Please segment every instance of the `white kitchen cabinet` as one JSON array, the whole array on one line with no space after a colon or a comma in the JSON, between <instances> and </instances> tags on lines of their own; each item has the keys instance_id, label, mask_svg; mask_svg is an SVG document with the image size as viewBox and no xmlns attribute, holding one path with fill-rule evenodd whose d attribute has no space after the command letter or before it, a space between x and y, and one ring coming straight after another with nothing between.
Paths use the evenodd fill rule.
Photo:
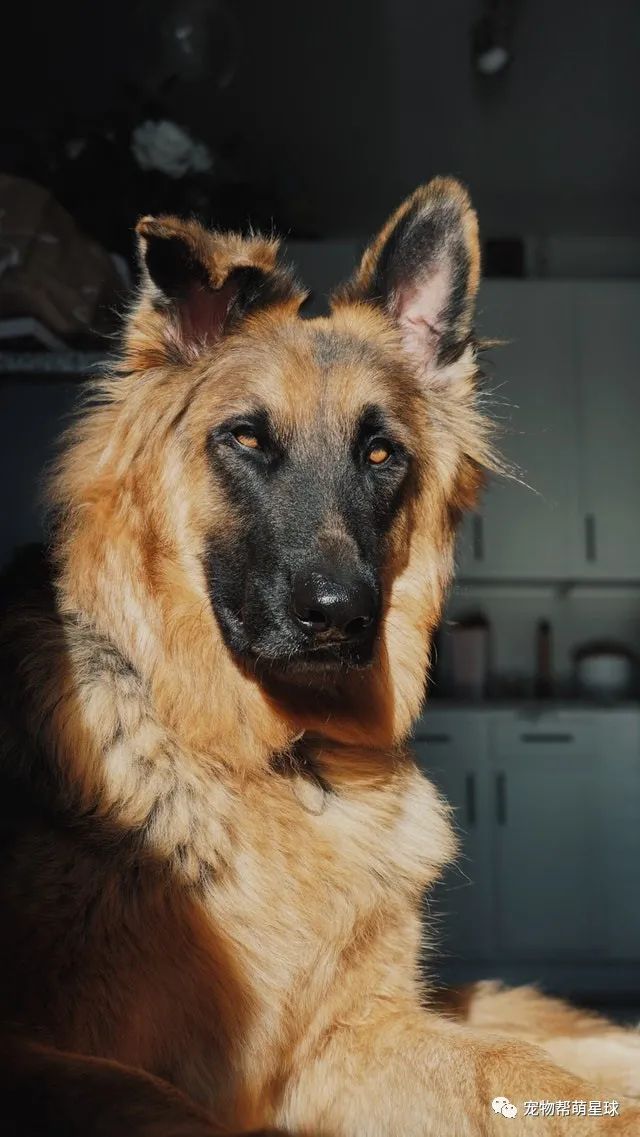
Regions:
<instances>
[{"instance_id":1,"label":"white kitchen cabinet","mask_svg":"<svg viewBox=\"0 0 640 1137\"><path fill-rule=\"evenodd\" d=\"M442 709L432 705L418 723L414 745L418 762L452 804L462 843L462 861L449 871L428 902L429 916L437 922L436 951L444 962L478 963L477 973L501 975L516 967L526 982L545 972L564 984L572 974L577 985L589 970L599 969L597 982L604 989L621 967L635 968L640 965L640 906L637 901L640 872L640 710L502 709Z\"/></svg>"},{"instance_id":2,"label":"white kitchen cabinet","mask_svg":"<svg viewBox=\"0 0 640 1137\"><path fill-rule=\"evenodd\" d=\"M491 777L494 802L493 857L496 898L496 942L500 957L570 959L602 957L607 953L607 912L601 901L606 891L606 843L609 820L603 807L602 790L606 768L595 737L593 716L544 716L533 721L514 715L492 725L491 752Z\"/></svg>"},{"instance_id":3,"label":"white kitchen cabinet","mask_svg":"<svg viewBox=\"0 0 640 1137\"><path fill-rule=\"evenodd\" d=\"M516 479L491 476L477 514L464 521L458 549L458 576L469 579L560 579L572 575L578 557L581 534L579 512L577 399L572 285L564 282L505 280L489 280L481 286L477 325L479 337L505 341L486 352L487 410L499 424L498 446L505 459L516 467Z\"/></svg>"},{"instance_id":4,"label":"white kitchen cabinet","mask_svg":"<svg viewBox=\"0 0 640 1137\"><path fill-rule=\"evenodd\" d=\"M599 715L598 747L601 764L602 789L600 808L607 834L604 857L605 862L606 894L596 898L598 904L604 904L607 917L607 956L614 960L640 960L640 713L633 711L616 711Z\"/></svg>"},{"instance_id":5,"label":"white kitchen cabinet","mask_svg":"<svg viewBox=\"0 0 640 1137\"><path fill-rule=\"evenodd\" d=\"M486 766L487 758L487 717L482 714L449 715L437 710L428 712L419 722L413 746L419 766L435 784L453 808L454 822L461 845L457 861L446 870L444 877L426 898L430 936L435 932L435 949L447 956L457 958L482 958L491 954L491 920L492 887L489 838Z\"/></svg>"},{"instance_id":6,"label":"white kitchen cabinet","mask_svg":"<svg viewBox=\"0 0 640 1137\"><path fill-rule=\"evenodd\" d=\"M577 373L579 385L581 516L584 537L576 575L592 579L640 579L640 438L640 282L620 282L575 283Z\"/></svg>"}]
</instances>

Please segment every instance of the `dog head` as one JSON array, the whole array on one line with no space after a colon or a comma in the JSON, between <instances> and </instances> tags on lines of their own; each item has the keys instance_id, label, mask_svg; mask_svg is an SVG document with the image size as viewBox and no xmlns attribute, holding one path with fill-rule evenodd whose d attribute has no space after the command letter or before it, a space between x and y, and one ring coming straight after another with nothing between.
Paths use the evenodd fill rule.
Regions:
<instances>
[{"instance_id":1,"label":"dog head","mask_svg":"<svg viewBox=\"0 0 640 1137\"><path fill-rule=\"evenodd\" d=\"M479 274L477 221L464 188L451 179L435 179L404 202L366 251L353 278L334 295L330 316L309 321L298 314L305 294L278 261L276 241L223 235L174 218L145 218L138 224L144 284L126 330L122 373L107 383L105 405L84 422L79 443L62 468L61 481L66 499L91 498L90 517L110 519L101 537L127 546L130 637L140 637L140 590L155 603L147 639L176 636L196 619L224 644L237 666L285 684L325 687L340 677L369 670L393 685L403 721L417 710L423 691L430 633L438 620L451 569L455 524L462 510L473 503L484 466L492 464L487 425L476 405L473 317Z\"/></svg>"}]
</instances>

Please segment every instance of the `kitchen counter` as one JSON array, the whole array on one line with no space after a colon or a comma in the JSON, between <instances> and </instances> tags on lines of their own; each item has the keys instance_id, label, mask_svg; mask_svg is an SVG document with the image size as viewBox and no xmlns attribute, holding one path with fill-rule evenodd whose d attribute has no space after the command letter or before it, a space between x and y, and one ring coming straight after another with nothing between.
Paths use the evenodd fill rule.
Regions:
<instances>
[{"instance_id":1,"label":"kitchen counter","mask_svg":"<svg viewBox=\"0 0 640 1137\"><path fill-rule=\"evenodd\" d=\"M577 714L585 712L595 712L602 714L625 712L640 712L640 697L616 702L608 702L574 698L564 698L543 700L522 698L471 700L430 696L427 700L421 717L440 711L449 713L456 712L516 713L528 717L538 717L544 715L556 715Z\"/></svg>"}]
</instances>

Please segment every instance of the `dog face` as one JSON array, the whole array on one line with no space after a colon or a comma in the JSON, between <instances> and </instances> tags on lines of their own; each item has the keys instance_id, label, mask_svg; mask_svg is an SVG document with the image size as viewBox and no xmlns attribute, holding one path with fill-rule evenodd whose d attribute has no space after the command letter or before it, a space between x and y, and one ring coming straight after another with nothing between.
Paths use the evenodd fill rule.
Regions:
<instances>
[{"instance_id":1,"label":"dog face","mask_svg":"<svg viewBox=\"0 0 640 1137\"><path fill-rule=\"evenodd\" d=\"M228 645L238 654L260 659L265 666L309 671L345 665L362 666L371 662L381 616L382 576L389 535L410 489L415 436L409 434L407 410L403 414L385 388L387 361L366 342L330 327L299 328L275 325L265 359L265 329L256 345L245 344L244 367L264 379L232 414L212 424L206 447L216 494L224 502L235 523L209 535L206 564L211 600ZM270 368L269 382L264 383L265 368Z\"/></svg>"},{"instance_id":2,"label":"dog face","mask_svg":"<svg viewBox=\"0 0 640 1137\"><path fill-rule=\"evenodd\" d=\"M57 485L58 497L73 502L77 538L93 566L84 579L99 578L97 562L107 541L110 560L130 583L121 619L140 643L136 658L163 637L166 643L213 615L213 631L240 666L312 685L358 672L390 676L403 723L422 698L430 633L437 622L451 571L454 530L459 513L474 502L483 467L492 464L486 423L476 406L473 310L479 272L477 222L465 191L455 181L437 178L405 201L370 245L352 279L333 297L330 317L308 320L298 314L305 294L278 261L276 241L219 234L174 218L144 218L139 225L143 285L126 327L121 375L111 378L102 407L84 419L78 444L67 455ZM74 603L91 609L97 598L75 596ZM141 612L152 612L156 613L143 634Z\"/></svg>"},{"instance_id":3,"label":"dog face","mask_svg":"<svg viewBox=\"0 0 640 1137\"><path fill-rule=\"evenodd\" d=\"M461 493L465 439L442 431L442 405L448 388L453 409L462 392L469 400L475 367L471 337L473 302L479 277L476 220L463 189L455 182L438 179L406 202L368 249L353 280L336 296L330 319L302 320L297 313L302 294L277 263L273 244L219 236L173 219L145 219L140 225L147 276L146 320L154 319L167 356L193 373L192 391L179 427L184 454L198 499L193 510L208 594L224 640L236 656L282 671L321 672L335 668L368 666L374 658L395 575L408 560L416 512L440 505L435 543L450 533ZM468 464L466 481L474 481Z\"/></svg>"}]
</instances>

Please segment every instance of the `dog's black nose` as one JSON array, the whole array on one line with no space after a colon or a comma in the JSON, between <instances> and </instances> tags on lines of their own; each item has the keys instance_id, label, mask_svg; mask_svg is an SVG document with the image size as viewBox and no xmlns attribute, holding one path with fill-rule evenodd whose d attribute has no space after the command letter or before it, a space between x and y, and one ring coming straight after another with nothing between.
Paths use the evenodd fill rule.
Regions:
<instances>
[{"instance_id":1,"label":"dog's black nose","mask_svg":"<svg viewBox=\"0 0 640 1137\"><path fill-rule=\"evenodd\" d=\"M330 576L312 572L298 575L294 581L292 598L294 615L297 621L305 630L325 639L355 639L364 633L373 623L376 610L376 598L373 586L360 576Z\"/></svg>"}]
</instances>

